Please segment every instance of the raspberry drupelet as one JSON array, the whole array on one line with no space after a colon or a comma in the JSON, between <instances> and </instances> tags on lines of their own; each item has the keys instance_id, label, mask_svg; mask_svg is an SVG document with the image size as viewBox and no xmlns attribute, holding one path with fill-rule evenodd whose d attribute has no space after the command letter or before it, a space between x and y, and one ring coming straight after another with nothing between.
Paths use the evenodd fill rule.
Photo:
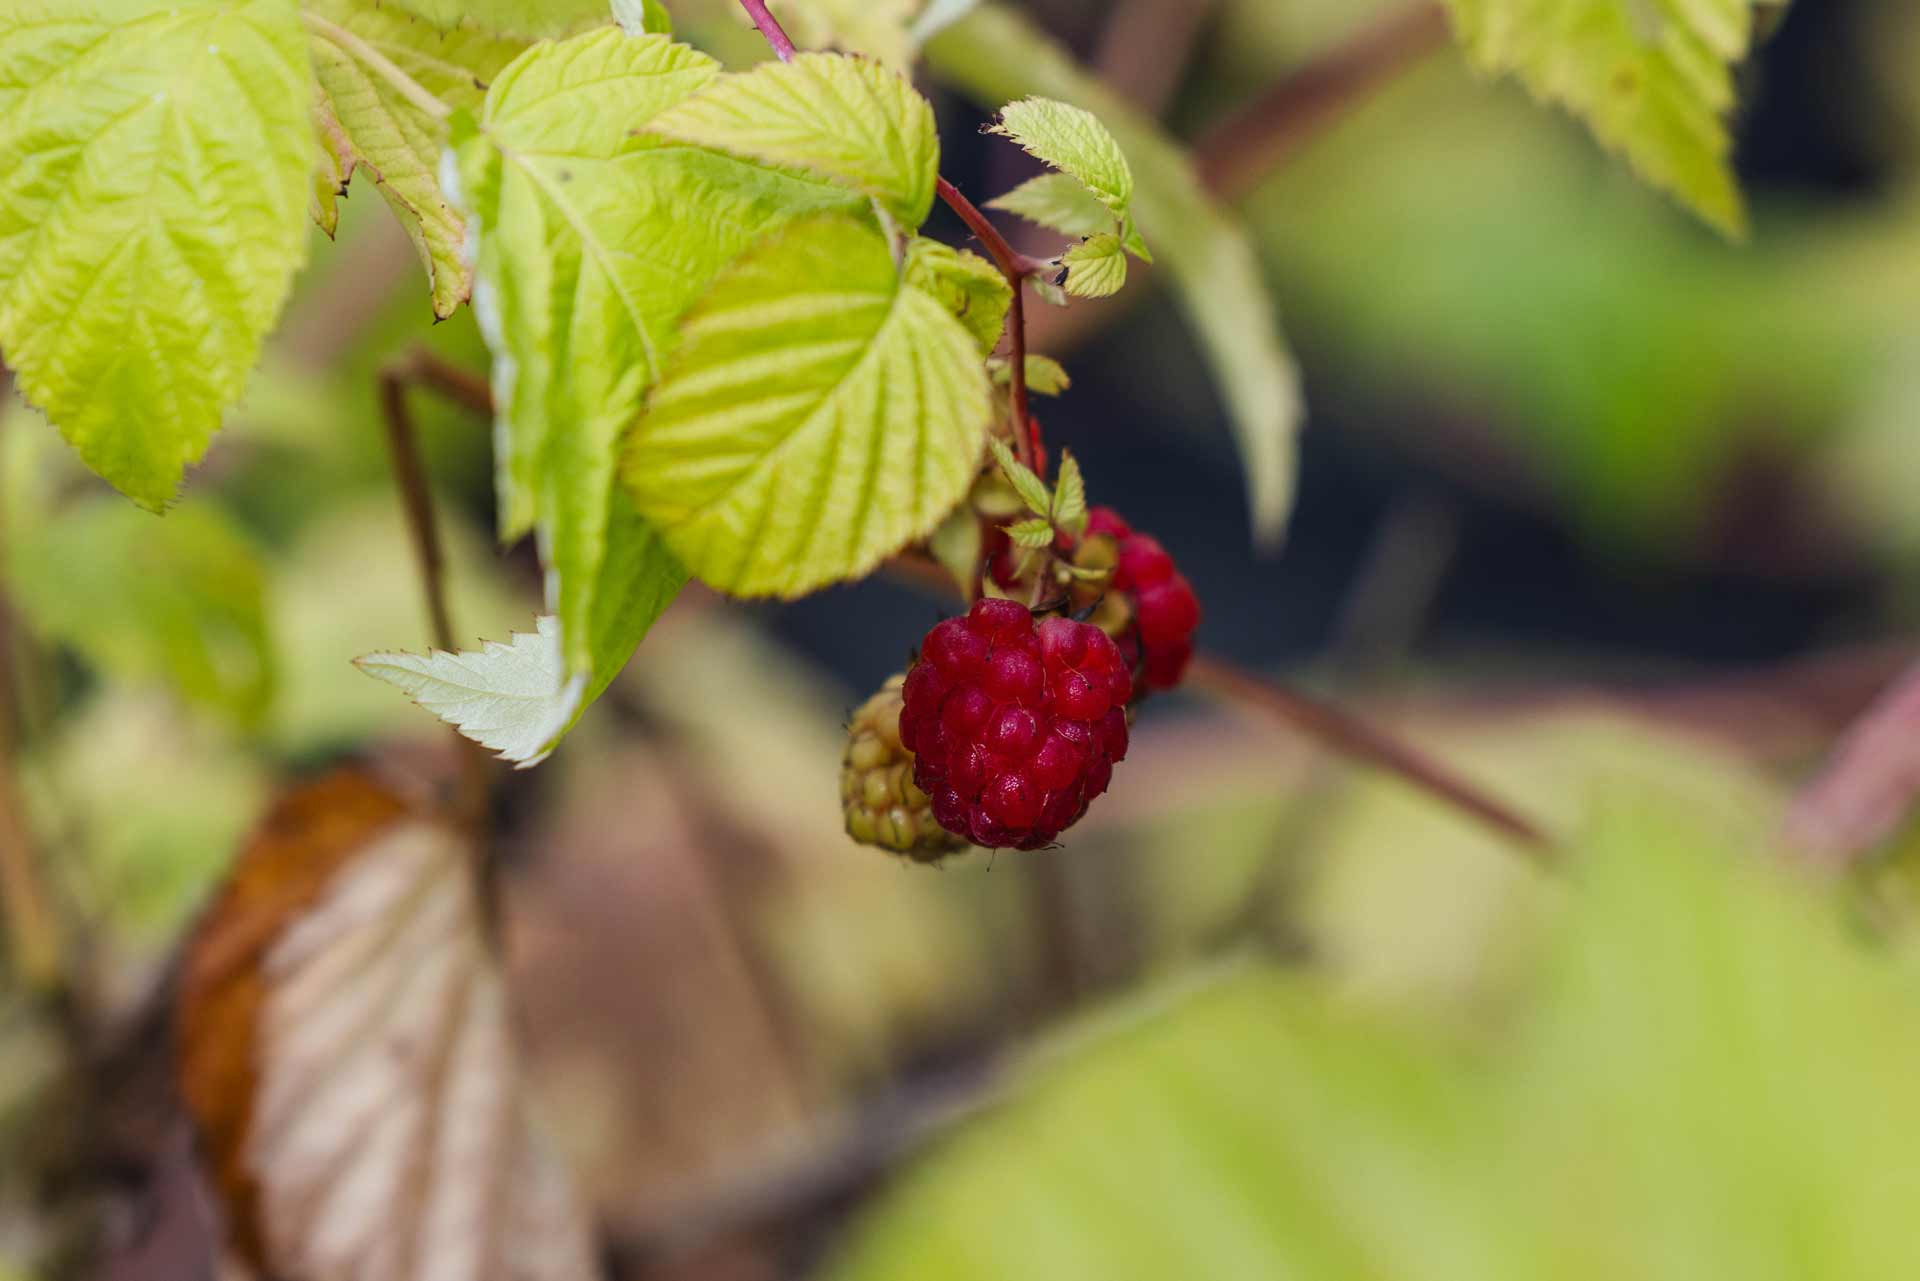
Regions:
<instances>
[{"instance_id":1,"label":"raspberry drupelet","mask_svg":"<svg viewBox=\"0 0 1920 1281\"><path fill-rule=\"evenodd\" d=\"M963 617L944 620L929 632L906 679L899 737L916 756L914 782L930 797L934 817L943 827L984 847L1040 848L1073 824L1109 783L1113 765L1126 755L1128 736L1125 708L1133 690L1127 667L1113 641L1096 627L1057 616L1035 623L1027 608L1008 600L982 599Z\"/></svg>"},{"instance_id":2,"label":"raspberry drupelet","mask_svg":"<svg viewBox=\"0 0 1920 1281\"><path fill-rule=\"evenodd\" d=\"M1201 617L1200 606L1189 582L1176 568L1172 558L1153 536L1135 532L1111 507L1098 506L1090 509L1086 536L1104 535L1114 540L1119 554L1111 586L1125 595L1132 605L1132 625L1118 637L1120 650L1129 667L1139 670L1142 684L1151 689L1166 689L1178 684L1194 651L1192 637Z\"/></svg>"}]
</instances>

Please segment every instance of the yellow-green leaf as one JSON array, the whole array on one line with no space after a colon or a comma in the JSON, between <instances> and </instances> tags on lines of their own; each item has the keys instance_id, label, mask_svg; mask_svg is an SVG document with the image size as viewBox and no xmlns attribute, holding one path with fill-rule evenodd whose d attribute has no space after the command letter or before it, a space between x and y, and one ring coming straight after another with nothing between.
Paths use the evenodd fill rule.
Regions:
<instances>
[{"instance_id":1,"label":"yellow-green leaf","mask_svg":"<svg viewBox=\"0 0 1920 1281\"><path fill-rule=\"evenodd\" d=\"M580 31L583 26L610 19L610 7L606 0L379 0L383 5L424 20L442 30L491 32L497 35L511 33L530 39L552 38Z\"/></svg>"},{"instance_id":2,"label":"yellow-green leaf","mask_svg":"<svg viewBox=\"0 0 1920 1281\"><path fill-rule=\"evenodd\" d=\"M0 8L0 351L26 397L41 408L92 468L145 507L160 510L171 500L186 466L199 458L243 385L303 258L314 155L310 109L313 81L305 38L291 5L281 0L11 0Z\"/></svg>"},{"instance_id":3,"label":"yellow-green leaf","mask_svg":"<svg viewBox=\"0 0 1920 1281\"><path fill-rule=\"evenodd\" d=\"M351 175L364 172L376 185L414 244L428 275L434 315L447 317L468 297L471 271L462 259L465 223L440 187L439 160L447 140L447 125L399 89L380 63L389 64L452 109L480 110L487 84L532 42L529 37L466 26L442 31L427 20L375 0L308 0L306 11L323 21L310 25L314 68L321 92L316 108L322 141L329 155L333 188L343 191Z\"/></svg>"},{"instance_id":4,"label":"yellow-green leaf","mask_svg":"<svg viewBox=\"0 0 1920 1281\"><path fill-rule=\"evenodd\" d=\"M1057 397L1071 386L1071 379L1062 365L1054 358L1036 353L1027 353L1024 364L1027 387L1034 393ZM1010 383L1011 369L1007 361L997 359L990 366L995 383Z\"/></svg>"},{"instance_id":5,"label":"yellow-green leaf","mask_svg":"<svg viewBox=\"0 0 1920 1281\"><path fill-rule=\"evenodd\" d=\"M1084 184L1114 216L1124 215L1134 191L1134 179L1126 156L1108 128L1091 111L1047 98L1029 97L1005 105L993 130L1012 139L1030 153Z\"/></svg>"},{"instance_id":6,"label":"yellow-green leaf","mask_svg":"<svg viewBox=\"0 0 1920 1281\"><path fill-rule=\"evenodd\" d=\"M462 202L477 229L475 308L494 356L498 488L503 536L536 529L547 574L548 607L560 618L562 649L570 671L596 673L625 659L602 626L605 592L649 594L648 583L677 581L684 572L617 491L618 439L634 419L673 341L675 322L724 266L796 215L823 209L867 209L867 200L832 183L665 141L639 131L649 119L716 77L714 61L661 35L629 36L612 27L565 41L534 46L495 78L476 128L456 140ZM612 566L631 561L640 585L618 581ZM626 631L629 651L644 629Z\"/></svg>"},{"instance_id":7,"label":"yellow-green leaf","mask_svg":"<svg viewBox=\"0 0 1920 1281\"><path fill-rule=\"evenodd\" d=\"M913 61L913 45L908 29L920 0L787 0L779 6L781 17L792 38L802 47L813 48L830 46L850 53L864 54L889 67L907 71Z\"/></svg>"},{"instance_id":8,"label":"yellow-green leaf","mask_svg":"<svg viewBox=\"0 0 1920 1281\"><path fill-rule=\"evenodd\" d=\"M988 447L998 467L1028 509L1040 517L1049 517L1052 507L1052 495L1042 480L1022 462L999 439L989 439Z\"/></svg>"},{"instance_id":9,"label":"yellow-green leaf","mask_svg":"<svg viewBox=\"0 0 1920 1281\"><path fill-rule=\"evenodd\" d=\"M1709 223L1732 237L1744 234L1745 210L1730 164L1732 143L1727 121L1736 100L1731 67L1747 57L1754 36L1754 0L1448 0L1458 36L1474 60L1486 70L1514 73L1537 97L1560 104L1582 118L1604 145L1621 153L1646 181L1673 194Z\"/></svg>"},{"instance_id":10,"label":"yellow-green leaf","mask_svg":"<svg viewBox=\"0 0 1920 1281\"><path fill-rule=\"evenodd\" d=\"M1089 515L1084 479L1076 458L1070 451L1062 450L1052 505L1052 518L1054 523L1076 535L1084 531Z\"/></svg>"},{"instance_id":11,"label":"yellow-green leaf","mask_svg":"<svg viewBox=\"0 0 1920 1281\"><path fill-rule=\"evenodd\" d=\"M921 237L909 244L905 280L942 301L974 337L983 354L991 352L999 340L1011 299L1011 291L998 267L976 254Z\"/></svg>"},{"instance_id":12,"label":"yellow-green leaf","mask_svg":"<svg viewBox=\"0 0 1920 1281\"><path fill-rule=\"evenodd\" d=\"M1075 176L1061 172L1039 174L989 202L988 207L1005 211L1070 236L1087 236L1115 229L1116 220L1108 206Z\"/></svg>"},{"instance_id":13,"label":"yellow-green leaf","mask_svg":"<svg viewBox=\"0 0 1920 1281\"><path fill-rule=\"evenodd\" d=\"M1038 549L1051 546L1056 537L1053 525L1047 519L1035 517L1004 527L1004 531L1016 546L1026 549Z\"/></svg>"},{"instance_id":14,"label":"yellow-green leaf","mask_svg":"<svg viewBox=\"0 0 1920 1281\"><path fill-rule=\"evenodd\" d=\"M1097 235L1071 247L1062 255L1061 262L1068 269L1064 285L1069 294L1085 297L1103 297L1115 293L1124 285L1127 271L1125 254L1118 235L1110 232Z\"/></svg>"},{"instance_id":15,"label":"yellow-green leaf","mask_svg":"<svg viewBox=\"0 0 1920 1281\"><path fill-rule=\"evenodd\" d=\"M884 235L849 216L825 216L796 225L730 267L682 324L679 352L628 439L622 473L638 508L692 572L719 589L742 595L795 595L863 573L911 540L925 535L966 494L991 412L988 384L974 339L936 298L901 280Z\"/></svg>"},{"instance_id":16,"label":"yellow-green leaf","mask_svg":"<svg viewBox=\"0 0 1920 1281\"><path fill-rule=\"evenodd\" d=\"M919 226L931 208L937 175L938 143L931 107L900 74L867 60L820 53L801 53L789 62L765 62L746 72L725 75L647 123L649 133L777 165L797 167L825 176L875 199L909 231Z\"/></svg>"}]
</instances>

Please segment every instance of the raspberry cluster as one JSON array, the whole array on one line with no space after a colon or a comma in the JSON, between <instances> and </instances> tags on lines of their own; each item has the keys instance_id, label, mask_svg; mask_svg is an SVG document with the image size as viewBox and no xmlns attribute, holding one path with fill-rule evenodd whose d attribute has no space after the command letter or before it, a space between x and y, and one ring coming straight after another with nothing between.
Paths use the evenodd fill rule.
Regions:
<instances>
[{"instance_id":1,"label":"raspberry cluster","mask_svg":"<svg viewBox=\"0 0 1920 1281\"><path fill-rule=\"evenodd\" d=\"M1172 558L1153 536L1138 533L1110 507L1100 506L1090 509L1086 535L1113 538L1119 553L1111 586L1125 595L1132 605L1132 624L1118 635L1120 652L1148 689L1166 689L1178 684L1193 653L1192 637L1201 617L1200 606L1188 580L1176 568Z\"/></svg>"},{"instance_id":2,"label":"raspberry cluster","mask_svg":"<svg viewBox=\"0 0 1920 1281\"><path fill-rule=\"evenodd\" d=\"M1129 741L1125 709L1133 690L1128 668L1113 640L1097 627L1056 616L1036 624L1028 609L1012 601L989 598L977 601L966 616L945 620L927 633L918 659L907 675L898 736L915 757L914 781L930 798L933 815L944 828L983 847L1043 847L1083 815L1092 799L1107 789L1114 763L1124 758Z\"/></svg>"},{"instance_id":3,"label":"raspberry cluster","mask_svg":"<svg viewBox=\"0 0 1920 1281\"><path fill-rule=\"evenodd\" d=\"M850 721L848 746L843 757L841 784L844 820L848 834L859 843L878 846L923 862L933 862L963 846L965 841L942 828L932 813L928 796L913 781L914 757L902 744L900 732L903 676L896 674L855 712Z\"/></svg>"}]
</instances>

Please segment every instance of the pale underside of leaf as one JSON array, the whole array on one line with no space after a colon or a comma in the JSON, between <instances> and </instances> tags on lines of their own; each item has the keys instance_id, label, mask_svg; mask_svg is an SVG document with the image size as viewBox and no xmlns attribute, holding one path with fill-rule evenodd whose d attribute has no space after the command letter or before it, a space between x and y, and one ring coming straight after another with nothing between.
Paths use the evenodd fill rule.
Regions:
<instances>
[{"instance_id":1,"label":"pale underside of leaf","mask_svg":"<svg viewBox=\"0 0 1920 1281\"><path fill-rule=\"evenodd\" d=\"M1125 283L1127 270L1125 254L1119 236L1107 231L1069 248L1060 259L1067 270L1064 286L1069 294L1084 297L1104 297L1116 293Z\"/></svg>"},{"instance_id":2,"label":"pale underside of leaf","mask_svg":"<svg viewBox=\"0 0 1920 1281\"><path fill-rule=\"evenodd\" d=\"M1727 121L1735 102L1732 66L1747 56L1753 32L1755 0L1590 0L1448 0L1459 38L1475 61L1488 70L1514 73L1537 97L1560 104L1584 120L1602 144L1622 154L1646 181L1671 193L1719 230L1734 237L1745 233L1745 210L1731 167L1732 138Z\"/></svg>"},{"instance_id":3,"label":"pale underside of leaf","mask_svg":"<svg viewBox=\"0 0 1920 1281\"><path fill-rule=\"evenodd\" d=\"M985 4L931 40L925 52L937 72L984 107L1032 92L1069 100L1097 112L1130 159L1135 182L1132 214L1160 248L1157 256L1218 383L1244 464L1254 535L1269 546L1278 543L1293 502L1296 437L1302 414L1298 374L1278 330L1276 307L1265 286L1258 257L1243 227L1207 196L1185 153L1158 128L1137 114L1081 69L1041 30L1007 8ZM1036 294L1049 296L1035 280Z\"/></svg>"},{"instance_id":4,"label":"pale underside of leaf","mask_svg":"<svg viewBox=\"0 0 1920 1281\"><path fill-rule=\"evenodd\" d=\"M1088 236L1115 229L1116 219L1103 201L1078 179L1067 173L1052 172L1038 175L988 202L989 207L1002 210L1070 236Z\"/></svg>"},{"instance_id":5,"label":"pale underside of leaf","mask_svg":"<svg viewBox=\"0 0 1920 1281\"><path fill-rule=\"evenodd\" d=\"M355 661L362 671L395 686L465 735L525 769L543 760L583 707L588 675L568 675L561 651L559 622L553 616L541 616L533 633L515 633L508 643L487 641L479 651L417 655L400 652L371 653Z\"/></svg>"},{"instance_id":6,"label":"pale underside of leaf","mask_svg":"<svg viewBox=\"0 0 1920 1281\"><path fill-rule=\"evenodd\" d=\"M994 129L1018 143L1023 149L1085 185L1114 216L1124 215L1134 192L1134 180L1127 157L1110 131L1098 116L1082 108L1046 98L1030 97L1006 104Z\"/></svg>"},{"instance_id":7,"label":"pale underside of leaf","mask_svg":"<svg viewBox=\"0 0 1920 1281\"><path fill-rule=\"evenodd\" d=\"M450 828L419 819L392 826L337 871L321 896L265 952L260 974L266 991L256 1031L256 1095L244 1154L255 1176L266 1252L276 1274L325 1281L588 1281L595 1275L585 1226L564 1174L528 1123L502 977L488 947L472 885L473 849Z\"/></svg>"},{"instance_id":8,"label":"pale underside of leaf","mask_svg":"<svg viewBox=\"0 0 1920 1281\"><path fill-rule=\"evenodd\" d=\"M614 475L617 440L637 414L680 315L727 263L796 214L824 208L864 209L867 200L837 185L635 133L647 120L712 80L719 68L706 56L657 36L629 37L613 29L530 50L500 75L489 92L481 133L458 144L462 199L479 229L475 309L494 356L497 479L504 538L538 527L550 609L560 617L567 667L603 684L645 629L629 629L624 653L605 621L639 614L602 605L605 590L644 599L658 583L682 581L685 572L639 519L623 515ZM634 563L637 580L609 577L613 562Z\"/></svg>"},{"instance_id":9,"label":"pale underside of leaf","mask_svg":"<svg viewBox=\"0 0 1920 1281\"><path fill-rule=\"evenodd\" d=\"M91 467L144 506L157 510L170 501L187 464L198 459L244 382L304 255L306 211L313 194L312 76L304 37L290 5L264 0L229 5L160 0L18 0L0 9L0 348L25 397L42 408Z\"/></svg>"},{"instance_id":10,"label":"pale underside of leaf","mask_svg":"<svg viewBox=\"0 0 1920 1281\"><path fill-rule=\"evenodd\" d=\"M365 172L376 184L413 242L428 273L435 316L448 317L470 293L471 271L462 259L465 224L441 188L437 172L447 136L446 126L412 102L365 54L384 59L451 108L479 110L487 83L530 43L525 37L464 28L443 31L426 20L373 0L315 0L306 8L354 37L342 42L321 28L312 35L314 67L321 94L322 134L341 190L354 172Z\"/></svg>"},{"instance_id":11,"label":"pale underside of leaf","mask_svg":"<svg viewBox=\"0 0 1920 1281\"><path fill-rule=\"evenodd\" d=\"M722 590L744 595L795 595L865 572L911 539L925 535L965 493L976 466L990 411L986 376L975 341L938 300L900 279L885 237L862 221L828 215L798 225L729 268L685 323L675 363L653 392L624 452L623 474L637 505L693 573Z\"/></svg>"},{"instance_id":12,"label":"pale underside of leaf","mask_svg":"<svg viewBox=\"0 0 1920 1281\"><path fill-rule=\"evenodd\" d=\"M765 62L747 72L725 75L651 120L647 129L657 135L777 165L800 167L844 184L875 199L908 230L916 229L931 209L937 173L938 141L931 107L899 73L867 60L817 53L801 53L789 62Z\"/></svg>"}]
</instances>

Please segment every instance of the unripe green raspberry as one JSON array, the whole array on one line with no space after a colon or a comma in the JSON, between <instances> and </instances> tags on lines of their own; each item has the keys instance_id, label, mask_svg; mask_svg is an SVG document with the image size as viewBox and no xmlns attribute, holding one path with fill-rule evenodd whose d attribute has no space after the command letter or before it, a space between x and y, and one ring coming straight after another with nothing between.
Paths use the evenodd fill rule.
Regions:
<instances>
[{"instance_id":1,"label":"unripe green raspberry","mask_svg":"<svg viewBox=\"0 0 1920 1281\"><path fill-rule=\"evenodd\" d=\"M856 841L907 855L918 861L933 862L965 846L966 842L945 830L932 815L929 799L913 781L914 757L901 743L899 730L904 674L896 674L853 715L849 727L849 741L843 760L841 788L847 833Z\"/></svg>"}]
</instances>

